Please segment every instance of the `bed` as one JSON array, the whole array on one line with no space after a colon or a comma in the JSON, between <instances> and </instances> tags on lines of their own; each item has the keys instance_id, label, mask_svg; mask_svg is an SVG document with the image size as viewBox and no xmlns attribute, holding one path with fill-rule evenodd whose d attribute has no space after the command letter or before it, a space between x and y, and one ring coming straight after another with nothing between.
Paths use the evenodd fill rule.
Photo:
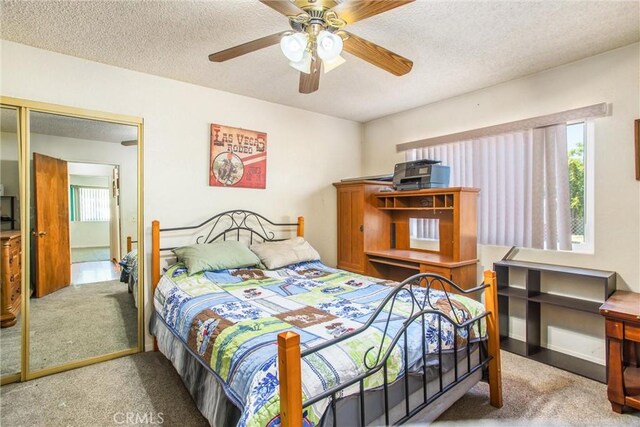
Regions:
<instances>
[{"instance_id":1,"label":"bed","mask_svg":"<svg viewBox=\"0 0 640 427\"><path fill-rule=\"evenodd\" d=\"M401 424L410 421L431 422L483 377L489 380L491 405L502 406L495 273L485 272L484 284L465 291L445 278L432 274L417 274L400 283L358 275L326 266L319 260L309 260L269 270L258 266L188 274L183 263L170 261L166 268L161 269L161 260L176 247L160 246L160 236L204 230L195 243L246 239L248 244L286 240L288 234L304 236L304 219L300 217L296 223L276 223L250 211L235 210L221 213L196 226L161 229L158 221L152 222L152 282L155 309L150 324L157 348L171 361L193 397L199 409L212 425L267 426ZM485 305L463 295L484 292Z\"/></svg>"},{"instance_id":2,"label":"bed","mask_svg":"<svg viewBox=\"0 0 640 427\"><path fill-rule=\"evenodd\" d=\"M137 309L138 300L138 258L137 249L133 249L133 245L138 241L134 241L131 236L127 236L127 250L125 256L119 261L120 269L120 282L125 283L128 288L128 292L132 294L135 306Z\"/></svg>"}]
</instances>

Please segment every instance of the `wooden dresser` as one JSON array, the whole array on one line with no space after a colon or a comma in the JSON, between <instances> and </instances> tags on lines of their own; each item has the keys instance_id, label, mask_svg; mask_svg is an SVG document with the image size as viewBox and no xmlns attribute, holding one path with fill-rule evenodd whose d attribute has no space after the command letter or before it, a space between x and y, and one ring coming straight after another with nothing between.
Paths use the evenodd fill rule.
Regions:
<instances>
[{"instance_id":1,"label":"wooden dresser","mask_svg":"<svg viewBox=\"0 0 640 427\"><path fill-rule=\"evenodd\" d=\"M611 403L613 411L621 414L625 406L635 409L640 411L640 294L623 291L616 291L600 308L600 312L606 319L608 398Z\"/></svg>"},{"instance_id":2,"label":"wooden dresser","mask_svg":"<svg viewBox=\"0 0 640 427\"><path fill-rule=\"evenodd\" d=\"M417 273L437 273L466 288L477 286L477 202L478 188L440 188L411 191L389 191L392 185L388 182L368 181L350 181L333 184L337 188L338 222L338 268L380 278L401 281ZM433 218L439 220L439 249L428 250L411 247L409 224L410 218Z\"/></svg>"},{"instance_id":3,"label":"wooden dresser","mask_svg":"<svg viewBox=\"0 0 640 427\"><path fill-rule=\"evenodd\" d=\"M1 249L1 278L0 301L1 306L0 325L3 328L15 325L21 306L21 238L20 231L0 231Z\"/></svg>"}]
</instances>

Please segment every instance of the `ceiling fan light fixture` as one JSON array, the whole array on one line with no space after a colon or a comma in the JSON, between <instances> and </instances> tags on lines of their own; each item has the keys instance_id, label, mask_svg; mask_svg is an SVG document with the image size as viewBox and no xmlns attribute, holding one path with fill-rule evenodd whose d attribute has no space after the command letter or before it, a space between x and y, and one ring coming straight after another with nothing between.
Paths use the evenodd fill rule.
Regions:
<instances>
[{"instance_id":1,"label":"ceiling fan light fixture","mask_svg":"<svg viewBox=\"0 0 640 427\"><path fill-rule=\"evenodd\" d=\"M329 60L323 60L322 64L324 71L325 74L345 63L347 61L340 55L339 55L334 58Z\"/></svg>"},{"instance_id":2,"label":"ceiling fan light fixture","mask_svg":"<svg viewBox=\"0 0 640 427\"><path fill-rule=\"evenodd\" d=\"M282 37L280 44L281 49L283 53L290 61L294 62L298 62L302 60L304 55L307 51L308 39L308 34L299 32Z\"/></svg>"},{"instance_id":3,"label":"ceiling fan light fixture","mask_svg":"<svg viewBox=\"0 0 640 427\"><path fill-rule=\"evenodd\" d=\"M309 52L305 52L302 57L301 61L290 61L289 65L293 68L299 71L307 74L311 74L311 66L312 58Z\"/></svg>"},{"instance_id":4,"label":"ceiling fan light fixture","mask_svg":"<svg viewBox=\"0 0 640 427\"><path fill-rule=\"evenodd\" d=\"M339 56L343 49L343 41L341 37L336 34L330 32L325 30L321 30L317 37L317 51L318 55L323 61L327 60L331 60Z\"/></svg>"}]
</instances>

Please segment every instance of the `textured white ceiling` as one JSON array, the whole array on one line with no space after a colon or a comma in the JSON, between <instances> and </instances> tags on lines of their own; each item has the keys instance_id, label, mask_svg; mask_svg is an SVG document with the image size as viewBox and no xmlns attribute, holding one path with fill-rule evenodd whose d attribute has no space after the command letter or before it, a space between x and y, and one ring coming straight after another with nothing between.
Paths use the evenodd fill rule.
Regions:
<instances>
[{"instance_id":1,"label":"textured white ceiling","mask_svg":"<svg viewBox=\"0 0 640 427\"><path fill-rule=\"evenodd\" d=\"M413 60L413 71L406 76L396 77L348 54L347 63L321 78L319 91L309 95L298 94L298 73L290 68L276 45L224 63L210 63L207 56L211 53L289 28L286 18L255 0L216 0L212 1L65 1L47 2L1 1L0 36L4 39L109 64L358 121L365 121L506 81L590 56L639 41L639 1L442 1L420 0L347 27L351 31Z\"/></svg>"},{"instance_id":2,"label":"textured white ceiling","mask_svg":"<svg viewBox=\"0 0 640 427\"><path fill-rule=\"evenodd\" d=\"M135 126L58 115L46 113L34 112L30 116L30 132L37 134L48 135L101 142L121 143L123 141L133 140L137 139L137 127ZM3 107L0 111L0 132L16 133L17 123L17 114L15 110Z\"/></svg>"}]
</instances>

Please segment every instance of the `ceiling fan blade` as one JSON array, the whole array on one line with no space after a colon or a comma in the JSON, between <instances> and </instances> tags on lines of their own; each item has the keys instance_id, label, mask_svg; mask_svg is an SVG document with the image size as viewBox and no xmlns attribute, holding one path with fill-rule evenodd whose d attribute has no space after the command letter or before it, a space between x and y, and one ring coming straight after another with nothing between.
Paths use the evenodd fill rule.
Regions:
<instances>
[{"instance_id":1,"label":"ceiling fan blade","mask_svg":"<svg viewBox=\"0 0 640 427\"><path fill-rule=\"evenodd\" d=\"M319 86L320 75L321 67L321 59L317 58L311 62L311 74L301 73L300 74L299 92L305 94L309 94L314 92L318 90Z\"/></svg>"},{"instance_id":2,"label":"ceiling fan blade","mask_svg":"<svg viewBox=\"0 0 640 427\"><path fill-rule=\"evenodd\" d=\"M344 42L344 50L349 53L362 59L395 75L400 76L406 74L411 71L413 65L412 61L386 49L376 44L345 31L340 31L348 36Z\"/></svg>"},{"instance_id":3,"label":"ceiling fan blade","mask_svg":"<svg viewBox=\"0 0 640 427\"><path fill-rule=\"evenodd\" d=\"M353 23L415 1L416 0L346 0L330 10L336 13L339 18L343 20L348 24L353 24Z\"/></svg>"},{"instance_id":4,"label":"ceiling fan blade","mask_svg":"<svg viewBox=\"0 0 640 427\"><path fill-rule=\"evenodd\" d=\"M223 62L270 46L279 43L282 37L291 31L284 31L279 33L278 33L258 39L218 52L209 55L209 60L213 62Z\"/></svg>"},{"instance_id":5,"label":"ceiling fan blade","mask_svg":"<svg viewBox=\"0 0 640 427\"><path fill-rule=\"evenodd\" d=\"M266 5L275 10L283 15L288 16L295 16L305 12L294 4L288 0L258 0L262 3Z\"/></svg>"}]
</instances>

